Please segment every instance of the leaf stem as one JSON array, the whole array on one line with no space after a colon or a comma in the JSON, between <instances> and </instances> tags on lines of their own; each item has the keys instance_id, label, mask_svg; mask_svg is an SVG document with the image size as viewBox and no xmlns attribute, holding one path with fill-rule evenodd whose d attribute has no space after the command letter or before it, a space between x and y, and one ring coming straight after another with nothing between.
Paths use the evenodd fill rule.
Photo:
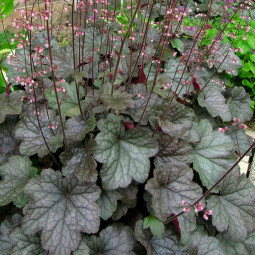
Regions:
<instances>
[{"instance_id":1,"label":"leaf stem","mask_svg":"<svg viewBox=\"0 0 255 255\"><path fill-rule=\"evenodd\" d=\"M255 145L255 140L250 146L244 153L231 167L214 185L209 189L199 198L191 205L187 207L190 208L194 206L199 202L210 194L213 189L223 181L226 177L241 161L249 152ZM176 215L170 218L164 222L165 224L170 222L177 218L183 214L186 213L182 211Z\"/></svg>"}]
</instances>

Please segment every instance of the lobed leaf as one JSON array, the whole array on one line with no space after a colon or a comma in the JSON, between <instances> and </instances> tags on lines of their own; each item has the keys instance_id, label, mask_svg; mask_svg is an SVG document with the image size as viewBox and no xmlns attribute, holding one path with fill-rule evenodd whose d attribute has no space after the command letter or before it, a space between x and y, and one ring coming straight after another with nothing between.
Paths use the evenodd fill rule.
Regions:
<instances>
[{"instance_id":1,"label":"lobed leaf","mask_svg":"<svg viewBox=\"0 0 255 255\"><path fill-rule=\"evenodd\" d=\"M32 112L27 114L20 120L16 126L15 131L15 137L22 140L22 141L19 147L19 150L22 155L30 156L37 153L39 157L43 157L49 153L48 147L52 152L56 152L57 149L62 146L62 140L63 140L61 136L62 132L60 127L59 120L57 119L55 111L51 110L48 110L48 114L44 109L42 115L38 115L40 127L36 115ZM57 126L53 131L50 127L52 126ZM40 128L42 129L42 134L40 129ZM56 137L60 137L57 139L56 141ZM47 146L45 143L46 140Z\"/></svg>"},{"instance_id":2,"label":"lobed leaf","mask_svg":"<svg viewBox=\"0 0 255 255\"><path fill-rule=\"evenodd\" d=\"M98 231L100 222L100 210L98 206L95 202L99 197L101 192L98 186L92 183L87 183L79 181L71 175L70 175L65 178L64 179L59 171L54 171L50 169L46 169L42 173L40 177L32 180L25 188L25 192L33 198L30 202L24 209L23 213L25 215L22 222L22 228L25 234L33 234L42 231L41 237L42 247L51 253L65 255L69 254L78 248L81 237L80 232L95 233Z\"/></svg>"},{"instance_id":3,"label":"lobed leaf","mask_svg":"<svg viewBox=\"0 0 255 255\"><path fill-rule=\"evenodd\" d=\"M205 107L206 107L210 114L214 117L220 116L221 118L224 122L229 121L231 121L232 117L229 107L226 103L226 99L224 97L218 89L205 88L199 95L198 98L198 102L200 106Z\"/></svg>"},{"instance_id":4,"label":"lobed leaf","mask_svg":"<svg viewBox=\"0 0 255 255\"><path fill-rule=\"evenodd\" d=\"M213 225L216 226L217 230L221 232L227 231L226 235L231 239L235 241L243 242L247 238L248 234L255 230L255 225L255 188L249 179L247 179L245 175L238 176L236 173L231 175L227 176L221 184L221 196L217 196L213 195L209 197L207 201L208 207L213 211L212 220Z\"/></svg>"},{"instance_id":5,"label":"lobed leaf","mask_svg":"<svg viewBox=\"0 0 255 255\"><path fill-rule=\"evenodd\" d=\"M156 215L160 220L165 221L172 214L178 214L183 208L182 201L185 201L189 204L191 204L197 200L202 194L202 190L196 183L192 182L193 176L192 169L188 167L185 163L179 162L173 162L167 165L166 165L164 169L157 170L159 169L154 170L154 174L153 178L148 181L145 188L152 196L152 207ZM195 229L195 217L194 212L191 212L187 215L183 215L178 218L180 225L181 231L187 234ZM184 242L188 241L188 236L184 234L182 237Z\"/></svg>"},{"instance_id":6,"label":"lobed leaf","mask_svg":"<svg viewBox=\"0 0 255 255\"><path fill-rule=\"evenodd\" d=\"M212 126L208 120L205 119L200 121L199 125L197 127L197 131L200 138L200 142L195 147L194 169L198 172L203 185L209 188L216 183L219 179L236 160L233 153L233 142L231 138L222 133L218 131L213 131Z\"/></svg>"},{"instance_id":7,"label":"lobed leaf","mask_svg":"<svg viewBox=\"0 0 255 255\"><path fill-rule=\"evenodd\" d=\"M12 156L7 163L3 164L0 168L0 176L2 177L2 181L0 181L0 206L5 205L13 201L17 207L22 207L28 202L29 198L24 192L24 188L31 178L37 177L37 169L34 167L32 167L32 163L28 157Z\"/></svg>"},{"instance_id":8,"label":"lobed leaf","mask_svg":"<svg viewBox=\"0 0 255 255\"><path fill-rule=\"evenodd\" d=\"M20 90L17 90L12 92L7 96L5 93L1 94L0 95L0 110L1 108L0 115L0 123L4 122L5 119L8 114L10 115L19 114L20 114L22 110L22 106L23 102L21 100L22 96L24 96L24 91Z\"/></svg>"},{"instance_id":9,"label":"lobed leaf","mask_svg":"<svg viewBox=\"0 0 255 255\"><path fill-rule=\"evenodd\" d=\"M98 173L97 172L96 167L97 165L95 160L93 159L92 154L96 147L96 143L95 140L89 139L87 139L83 145L79 146L80 145L73 146L66 151L62 153L61 153L60 157L61 161L64 165L62 169L62 172L64 176L66 176L73 173L80 180L88 182L96 182Z\"/></svg>"},{"instance_id":10,"label":"lobed leaf","mask_svg":"<svg viewBox=\"0 0 255 255\"><path fill-rule=\"evenodd\" d=\"M112 114L108 114L107 119L101 119L98 123L98 127L101 132L97 135L96 140L98 147L94 154L94 158L101 163L104 163L100 173L102 179L103 187L108 190L115 189L119 187L126 188L131 182L133 178L135 181L142 183L147 179L149 173L150 165L149 157L153 156L157 153L158 149L156 141L150 137L148 131L138 128L125 131L125 127L118 116Z\"/></svg>"},{"instance_id":11,"label":"lobed leaf","mask_svg":"<svg viewBox=\"0 0 255 255\"><path fill-rule=\"evenodd\" d=\"M126 227L108 226L108 227L100 232L98 237L94 236L89 236L91 237L85 236L83 238L81 244L82 245L86 244L89 248L89 255L99 255L97 254L104 255L130 255L132 250L134 246L134 240L130 230L126 225Z\"/></svg>"}]
</instances>

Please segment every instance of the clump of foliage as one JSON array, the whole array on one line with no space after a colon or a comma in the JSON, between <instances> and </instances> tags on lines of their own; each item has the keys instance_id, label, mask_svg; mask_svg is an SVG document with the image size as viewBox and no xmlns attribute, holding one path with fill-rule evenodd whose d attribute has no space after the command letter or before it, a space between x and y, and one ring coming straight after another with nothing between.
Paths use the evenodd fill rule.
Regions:
<instances>
[{"instance_id":1,"label":"clump of foliage","mask_svg":"<svg viewBox=\"0 0 255 255\"><path fill-rule=\"evenodd\" d=\"M60 15L69 10L71 14L71 23L53 24L51 17L59 12L54 9L54 2L47 0L39 12L28 9L26 0L24 9L19 10L20 16L12 25L27 30L27 36L15 39L18 48L1 62L1 69L7 68L6 91L0 97L0 205L7 214L0 227L0 254L91 254L223 254L252 254L255 242L255 187L246 175L240 173L238 164L254 145L244 132L246 124L252 117L250 98L243 87L229 86L226 74L238 75L238 70L243 66L231 43L222 41L221 36L237 14L248 10L253 6L251 1L239 2L213 0L200 3L189 1L134 0L129 2L84 0L78 2L78 11L74 11L74 3L64 6ZM203 44L213 17L225 19L210 44ZM67 28L71 28L71 42L65 46L58 44L59 29ZM185 23L186 17L195 16L201 21L199 26L187 27ZM19 88L11 92L10 87ZM223 18L227 12L229 19Z\"/></svg>"}]
</instances>

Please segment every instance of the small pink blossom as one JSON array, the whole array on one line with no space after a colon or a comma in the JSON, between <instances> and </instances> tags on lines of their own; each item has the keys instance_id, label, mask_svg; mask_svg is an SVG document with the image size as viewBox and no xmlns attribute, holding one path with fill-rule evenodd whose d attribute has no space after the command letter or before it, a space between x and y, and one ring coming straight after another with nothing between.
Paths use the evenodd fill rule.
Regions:
<instances>
[{"instance_id":1,"label":"small pink blossom","mask_svg":"<svg viewBox=\"0 0 255 255\"><path fill-rule=\"evenodd\" d=\"M183 207L187 202L183 200L182 203Z\"/></svg>"},{"instance_id":2,"label":"small pink blossom","mask_svg":"<svg viewBox=\"0 0 255 255\"><path fill-rule=\"evenodd\" d=\"M187 208L183 208L183 212L190 212L190 208L186 207Z\"/></svg>"},{"instance_id":3,"label":"small pink blossom","mask_svg":"<svg viewBox=\"0 0 255 255\"><path fill-rule=\"evenodd\" d=\"M219 132L225 133L225 129L223 128L219 128Z\"/></svg>"},{"instance_id":4,"label":"small pink blossom","mask_svg":"<svg viewBox=\"0 0 255 255\"><path fill-rule=\"evenodd\" d=\"M195 213L199 213L198 212L203 210L204 208L202 204L203 203L198 203L195 207Z\"/></svg>"},{"instance_id":5,"label":"small pink blossom","mask_svg":"<svg viewBox=\"0 0 255 255\"><path fill-rule=\"evenodd\" d=\"M248 126L244 124L240 124L239 127L240 128L246 129L247 127Z\"/></svg>"}]
</instances>

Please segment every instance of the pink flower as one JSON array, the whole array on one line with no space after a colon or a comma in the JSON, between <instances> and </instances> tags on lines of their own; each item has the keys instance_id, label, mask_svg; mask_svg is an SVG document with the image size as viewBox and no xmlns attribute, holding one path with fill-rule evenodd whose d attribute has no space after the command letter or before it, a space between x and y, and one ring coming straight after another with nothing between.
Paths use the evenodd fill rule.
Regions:
<instances>
[{"instance_id":1,"label":"pink flower","mask_svg":"<svg viewBox=\"0 0 255 255\"><path fill-rule=\"evenodd\" d=\"M183 207L187 202L183 200L182 203Z\"/></svg>"},{"instance_id":2,"label":"pink flower","mask_svg":"<svg viewBox=\"0 0 255 255\"><path fill-rule=\"evenodd\" d=\"M223 132L224 134L225 130L224 128L223 128L219 128L219 132Z\"/></svg>"},{"instance_id":3,"label":"pink flower","mask_svg":"<svg viewBox=\"0 0 255 255\"><path fill-rule=\"evenodd\" d=\"M190 208L186 207L187 208L183 208L183 212L190 212Z\"/></svg>"}]
</instances>

